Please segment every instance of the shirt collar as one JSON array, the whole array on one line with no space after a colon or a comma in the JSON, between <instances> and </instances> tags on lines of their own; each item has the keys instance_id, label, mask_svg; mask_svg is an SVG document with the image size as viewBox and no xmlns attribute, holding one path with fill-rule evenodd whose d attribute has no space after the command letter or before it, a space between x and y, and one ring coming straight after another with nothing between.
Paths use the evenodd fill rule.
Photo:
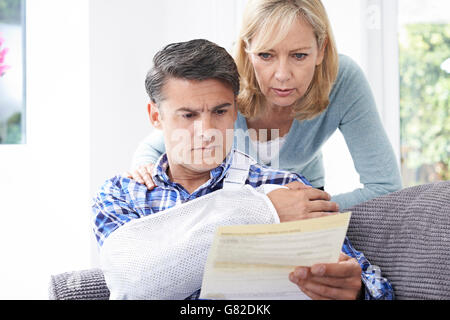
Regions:
<instances>
[{"instance_id":1,"label":"shirt collar","mask_svg":"<svg viewBox=\"0 0 450 320\"><path fill-rule=\"evenodd\" d=\"M152 177L155 184L160 187L173 187L174 183L170 179L167 172L169 165L167 155L165 152L159 159L156 164L153 170ZM222 163L218 166L210 171L210 180L205 184L208 186L213 187L222 180L225 176L232 163L234 152L233 148L228 154Z\"/></svg>"}]
</instances>

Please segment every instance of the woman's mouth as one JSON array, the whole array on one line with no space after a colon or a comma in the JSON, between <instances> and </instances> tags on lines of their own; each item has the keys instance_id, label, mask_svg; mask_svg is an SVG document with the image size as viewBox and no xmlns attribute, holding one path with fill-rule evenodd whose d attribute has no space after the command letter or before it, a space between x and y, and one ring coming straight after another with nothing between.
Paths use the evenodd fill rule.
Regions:
<instances>
[{"instance_id":1,"label":"woman's mouth","mask_svg":"<svg viewBox=\"0 0 450 320\"><path fill-rule=\"evenodd\" d=\"M282 97L286 97L292 94L293 93L295 89L287 89L273 88L272 90L274 91L277 96Z\"/></svg>"}]
</instances>

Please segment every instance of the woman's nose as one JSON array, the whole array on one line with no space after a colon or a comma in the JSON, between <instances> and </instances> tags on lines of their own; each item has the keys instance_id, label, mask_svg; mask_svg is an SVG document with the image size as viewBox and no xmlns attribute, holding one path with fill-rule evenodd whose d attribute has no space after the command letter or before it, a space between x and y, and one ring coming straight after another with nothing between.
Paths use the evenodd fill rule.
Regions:
<instances>
[{"instance_id":1,"label":"woman's nose","mask_svg":"<svg viewBox=\"0 0 450 320\"><path fill-rule=\"evenodd\" d=\"M287 62L283 59L279 60L276 66L275 75L276 80L282 83L283 83L289 80L291 76L291 71Z\"/></svg>"}]
</instances>

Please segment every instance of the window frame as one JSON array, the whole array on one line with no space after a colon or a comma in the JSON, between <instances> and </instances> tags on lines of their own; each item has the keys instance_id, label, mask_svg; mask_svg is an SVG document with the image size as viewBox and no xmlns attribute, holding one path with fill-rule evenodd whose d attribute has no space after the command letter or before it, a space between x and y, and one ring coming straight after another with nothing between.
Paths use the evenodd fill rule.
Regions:
<instances>
[{"instance_id":1,"label":"window frame","mask_svg":"<svg viewBox=\"0 0 450 320\"><path fill-rule=\"evenodd\" d=\"M21 112L21 137L20 142L16 143L0 143L0 147L4 148L7 146L13 146L26 145L28 140L27 138L28 128L27 114L28 110L27 105L27 71L27 57L26 59L27 51L27 45L26 36L27 32L26 23L26 0L20 0L20 16L21 38L21 43L22 55L21 59L22 69L22 83Z\"/></svg>"}]
</instances>

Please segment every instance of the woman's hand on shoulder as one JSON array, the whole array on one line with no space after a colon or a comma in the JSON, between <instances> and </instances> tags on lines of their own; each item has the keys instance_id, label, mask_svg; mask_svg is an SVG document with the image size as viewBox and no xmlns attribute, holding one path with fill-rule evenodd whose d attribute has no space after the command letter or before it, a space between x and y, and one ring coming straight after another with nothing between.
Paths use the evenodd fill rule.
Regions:
<instances>
[{"instance_id":1,"label":"woman's hand on shoulder","mask_svg":"<svg viewBox=\"0 0 450 320\"><path fill-rule=\"evenodd\" d=\"M148 189L150 190L154 189L155 185L152 178L152 173L155 165L152 163L147 163L149 164L144 164L137 167L137 168L130 170L132 171L127 171L122 175L124 176L131 179L136 180L138 183L145 184Z\"/></svg>"}]
</instances>

